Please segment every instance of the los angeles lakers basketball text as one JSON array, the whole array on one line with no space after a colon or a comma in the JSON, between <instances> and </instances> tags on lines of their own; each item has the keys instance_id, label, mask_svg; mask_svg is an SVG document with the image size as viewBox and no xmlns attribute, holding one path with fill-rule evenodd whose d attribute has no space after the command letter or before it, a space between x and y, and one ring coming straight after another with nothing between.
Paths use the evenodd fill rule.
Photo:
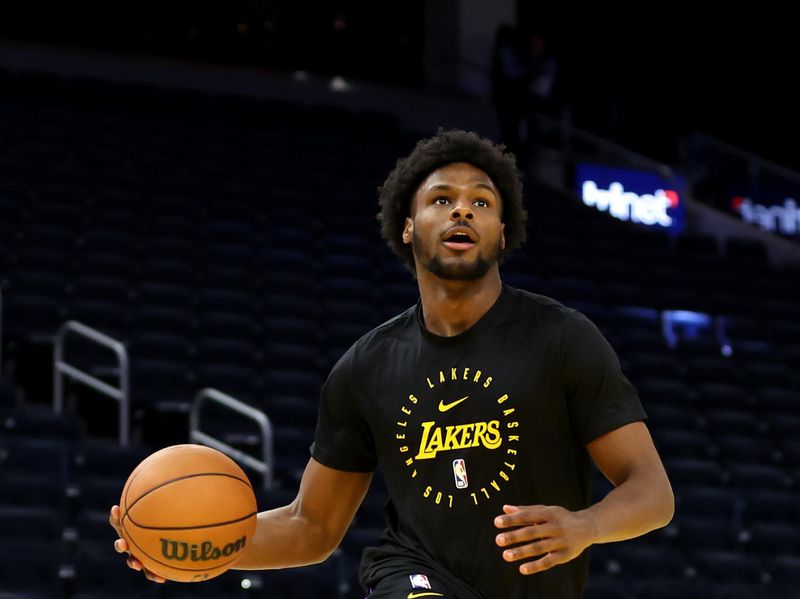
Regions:
<instances>
[{"instance_id":1,"label":"los angeles lakers basketball text","mask_svg":"<svg viewBox=\"0 0 800 599\"><path fill-rule=\"evenodd\" d=\"M400 418L396 423L396 441L411 478L416 481L424 498L430 499L433 505L451 508L462 503L477 505L497 492L510 481L515 469L520 437L516 410L508 394L495 392L494 378L481 371L466 367L441 370L433 377L427 376L421 392L411 393L401 402ZM480 402L482 414L490 414L490 418L463 422L458 421L458 411L475 412L466 408L472 402ZM480 451L481 464L493 464L489 475L468 477L470 462L475 459L475 451ZM443 458L453 462L453 477L441 480L440 468L432 467L438 460ZM467 386L459 385L457 395L449 397L440 396L453 388L452 382L465 382Z\"/></svg>"}]
</instances>

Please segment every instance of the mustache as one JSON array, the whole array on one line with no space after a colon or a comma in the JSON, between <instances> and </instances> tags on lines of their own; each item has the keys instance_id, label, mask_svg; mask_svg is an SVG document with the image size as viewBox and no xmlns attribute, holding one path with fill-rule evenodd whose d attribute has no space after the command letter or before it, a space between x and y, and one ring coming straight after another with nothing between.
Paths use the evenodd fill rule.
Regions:
<instances>
[{"instance_id":1,"label":"mustache","mask_svg":"<svg viewBox=\"0 0 800 599\"><path fill-rule=\"evenodd\" d=\"M463 220L458 220L453 223L449 228L458 227L462 227L467 228L474 231L474 228L470 225L469 221Z\"/></svg>"}]
</instances>

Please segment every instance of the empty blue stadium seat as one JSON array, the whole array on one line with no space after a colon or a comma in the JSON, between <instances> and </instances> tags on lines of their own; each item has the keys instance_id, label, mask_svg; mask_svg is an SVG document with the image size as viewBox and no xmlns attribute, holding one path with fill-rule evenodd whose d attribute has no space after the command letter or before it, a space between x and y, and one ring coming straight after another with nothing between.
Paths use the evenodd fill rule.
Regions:
<instances>
[{"instance_id":1,"label":"empty blue stadium seat","mask_svg":"<svg viewBox=\"0 0 800 599\"><path fill-rule=\"evenodd\" d=\"M584 595L586 599L634 599L634 590L628 582L623 578L618 578L610 576L601 576L595 575L589 577Z\"/></svg>"},{"instance_id":2,"label":"empty blue stadium seat","mask_svg":"<svg viewBox=\"0 0 800 599\"><path fill-rule=\"evenodd\" d=\"M0 431L4 432L7 436L32 437L55 439L61 439L65 441L73 441L81 439L86 436L86 425L79 417L71 414L56 414L51 409L37 406L15 408L14 409L0 413Z\"/></svg>"},{"instance_id":3,"label":"empty blue stadium seat","mask_svg":"<svg viewBox=\"0 0 800 599\"><path fill-rule=\"evenodd\" d=\"M71 442L59 439L36 438L21 436L14 436L4 439L0 438L0 471L15 473L36 473L45 474L49 473L64 480L67 478L73 447Z\"/></svg>"},{"instance_id":4,"label":"empty blue stadium seat","mask_svg":"<svg viewBox=\"0 0 800 599\"><path fill-rule=\"evenodd\" d=\"M0 592L20 592L39 593L49 598L59 599L64 596L64 587L60 574L65 557L59 544L44 542L37 543L29 542L12 542L0 541Z\"/></svg>"},{"instance_id":5,"label":"empty blue stadium seat","mask_svg":"<svg viewBox=\"0 0 800 599\"><path fill-rule=\"evenodd\" d=\"M729 518L708 516L685 516L679 511L676 521L673 521L677 535L675 540L682 549L742 550L745 546L742 540L744 533Z\"/></svg>"},{"instance_id":6,"label":"empty blue stadium seat","mask_svg":"<svg viewBox=\"0 0 800 599\"><path fill-rule=\"evenodd\" d=\"M740 386L730 382L707 382L697 384L694 388L698 395L698 401L704 409L725 410L734 409L747 410L755 407L756 400Z\"/></svg>"},{"instance_id":7,"label":"empty blue stadium seat","mask_svg":"<svg viewBox=\"0 0 800 599\"><path fill-rule=\"evenodd\" d=\"M688 560L697 570L698 576L709 581L721 581L754 584L765 581L766 568L760 559L729 550L702 549L698 550L690 550Z\"/></svg>"},{"instance_id":8,"label":"empty blue stadium seat","mask_svg":"<svg viewBox=\"0 0 800 599\"><path fill-rule=\"evenodd\" d=\"M92 596L101 596L110 589L133 596L155 599L159 594L157 585L147 580L141 572L134 571L127 567L125 557L116 553L111 547L105 546L79 545L75 555L71 557L70 562L74 570L72 585L76 593Z\"/></svg>"},{"instance_id":9,"label":"empty blue stadium seat","mask_svg":"<svg viewBox=\"0 0 800 599\"><path fill-rule=\"evenodd\" d=\"M745 504L745 524L757 522L762 523L781 523L793 525L800 520L800 506L796 499L796 491L787 489L778 489L762 488L757 486L746 489L744 494Z\"/></svg>"},{"instance_id":10,"label":"empty blue stadium seat","mask_svg":"<svg viewBox=\"0 0 800 599\"><path fill-rule=\"evenodd\" d=\"M27 542L44 543L49 543L57 547L61 544L61 540L66 521L63 513L46 507L13 506L0 504L0 537L3 543L23 543Z\"/></svg>"},{"instance_id":11,"label":"empty blue stadium seat","mask_svg":"<svg viewBox=\"0 0 800 599\"><path fill-rule=\"evenodd\" d=\"M666 378L642 377L637 380L637 386L639 394L645 404L654 403L675 406L685 406L690 405L693 401L693 391L683 383L677 380Z\"/></svg>"},{"instance_id":12,"label":"empty blue stadium seat","mask_svg":"<svg viewBox=\"0 0 800 599\"><path fill-rule=\"evenodd\" d=\"M674 599L678 596L682 599L707 599L712 598L716 599L719 586L718 582L706 581L693 578L683 580L663 577L645 580L638 580L634 582L637 599Z\"/></svg>"},{"instance_id":13,"label":"empty blue stadium seat","mask_svg":"<svg viewBox=\"0 0 800 599\"><path fill-rule=\"evenodd\" d=\"M794 413L800 417L800 390L784 387L760 386L754 392L760 406L768 412Z\"/></svg>"},{"instance_id":14,"label":"empty blue stadium seat","mask_svg":"<svg viewBox=\"0 0 800 599\"><path fill-rule=\"evenodd\" d=\"M714 459L719 451L708 435L701 431L667 429L661 428L656 424L653 428L652 433L656 446L661 454L673 457L698 458L704 457Z\"/></svg>"},{"instance_id":15,"label":"empty blue stadium seat","mask_svg":"<svg viewBox=\"0 0 800 599\"><path fill-rule=\"evenodd\" d=\"M771 576L773 585L776 587L776 596L791 596L786 593L792 593L796 594L800 583L800 558L795 554L780 554L771 556L766 560L767 568Z\"/></svg>"},{"instance_id":16,"label":"empty blue stadium seat","mask_svg":"<svg viewBox=\"0 0 800 599\"><path fill-rule=\"evenodd\" d=\"M124 447L113 441L98 439L88 439L76 446L73 452L73 471L76 476L112 477L114 478L127 477L133 470L150 452L148 448L141 446L132 446Z\"/></svg>"},{"instance_id":17,"label":"empty blue stadium seat","mask_svg":"<svg viewBox=\"0 0 800 599\"><path fill-rule=\"evenodd\" d=\"M637 541L631 541L616 548L615 557L619 562L622 575L631 578L657 577L672 578L678 578L683 575L686 565L686 559L679 550L668 546L655 546L647 544L647 540L641 539Z\"/></svg>"},{"instance_id":18,"label":"empty blue stadium seat","mask_svg":"<svg viewBox=\"0 0 800 599\"><path fill-rule=\"evenodd\" d=\"M720 451L720 459L727 464L767 464L780 461L781 455L779 449L767 438L736 434L723 434L715 435L714 441Z\"/></svg>"},{"instance_id":19,"label":"empty blue stadium seat","mask_svg":"<svg viewBox=\"0 0 800 599\"><path fill-rule=\"evenodd\" d=\"M652 404L645 401L645 406L648 416L648 426L653 433L663 430L680 430L688 432L696 431L702 428L705 423L704 417L697 411L691 408L670 406L662 404Z\"/></svg>"},{"instance_id":20,"label":"empty blue stadium seat","mask_svg":"<svg viewBox=\"0 0 800 599\"><path fill-rule=\"evenodd\" d=\"M708 423L708 427L712 434L719 434L734 433L744 435L758 436L767 432L768 428L767 422L763 420L755 413L748 410L735 409L732 407L728 409L718 407L705 410Z\"/></svg>"},{"instance_id":21,"label":"empty blue stadium seat","mask_svg":"<svg viewBox=\"0 0 800 599\"><path fill-rule=\"evenodd\" d=\"M800 555L800 526L796 523L788 523L784 524L774 523L755 522L748 527L748 538L747 545L749 550L766 558L767 565L770 557L777 555Z\"/></svg>"},{"instance_id":22,"label":"empty blue stadium seat","mask_svg":"<svg viewBox=\"0 0 800 599\"><path fill-rule=\"evenodd\" d=\"M702 518L709 520L714 520L725 523L736 528L741 526L745 509L745 501L742 495L734 489L726 488L714 483L710 484L690 486L678 490L676 500L679 517Z\"/></svg>"},{"instance_id":23,"label":"empty blue stadium seat","mask_svg":"<svg viewBox=\"0 0 800 599\"><path fill-rule=\"evenodd\" d=\"M728 467L730 474L730 483L743 488L756 487L764 489L779 489L790 488L794 486L795 482L791 474L779 467L774 465L754 463L740 463L736 464L732 464Z\"/></svg>"}]
</instances>

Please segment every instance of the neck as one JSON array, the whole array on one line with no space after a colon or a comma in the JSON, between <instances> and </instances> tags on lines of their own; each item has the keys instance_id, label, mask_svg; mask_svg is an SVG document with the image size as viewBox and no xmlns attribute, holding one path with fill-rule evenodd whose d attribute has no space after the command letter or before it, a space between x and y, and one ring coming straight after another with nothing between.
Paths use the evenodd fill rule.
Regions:
<instances>
[{"instance_id":1,"label":"neck","mask_svg":"<svg viewBox=\"0 0 800 599\"><path fill-rule=\"evenodd\" d=\"M502 282L496 264L483 278L473 281L454 281L442 279L418 267L417 274L425 327L432 333L446 337L458 335L469 329L493 306L502 291Z\"/></svg>"}]
</instances>

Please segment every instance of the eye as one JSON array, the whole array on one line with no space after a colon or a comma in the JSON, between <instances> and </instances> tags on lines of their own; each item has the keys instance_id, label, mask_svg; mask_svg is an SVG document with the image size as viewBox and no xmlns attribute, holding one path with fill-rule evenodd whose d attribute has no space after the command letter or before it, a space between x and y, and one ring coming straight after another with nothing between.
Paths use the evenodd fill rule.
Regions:
<instances>
[{"instance_id":1,"label":"eye","mask_svg":"<svg viewBox=\"0 0 800 599\"><path fill-rule=\"evenodd\" d=\"M472 203L475 205L479 207L488 207L489 205L488 201L484 199L477 199Z\"/></svg>"},{"instance_id":2,"label":"eye","mask_svg":"<svg viewBox=\"0 0 800 599\"><path fill-rule=\"evenodd\" d=\"M448 197L444 196L437 196L433 201L434 204L443 205L449 204L450 200Z\"/></svg>"}]
</instances>

